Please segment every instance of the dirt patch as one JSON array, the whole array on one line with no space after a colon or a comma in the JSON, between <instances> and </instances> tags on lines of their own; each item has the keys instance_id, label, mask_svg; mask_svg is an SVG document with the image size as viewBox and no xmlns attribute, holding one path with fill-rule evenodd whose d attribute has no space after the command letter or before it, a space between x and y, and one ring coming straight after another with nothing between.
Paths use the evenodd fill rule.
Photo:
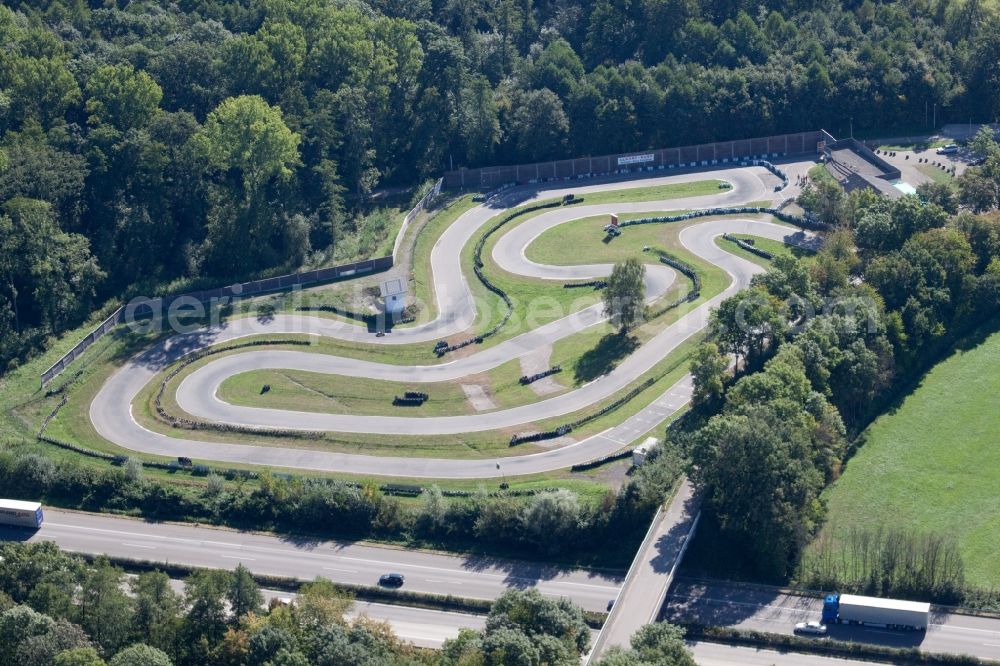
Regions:
<instances>
[{"instance_id":1,"label":"dirt patch","mask_svg":"<svg viewBox=\"0 0 1000 666\"><path fill-rule=\"evenodd\" d=\"M529 376L549 370L552 351L551 344L538 348L519 358L522 375ZM536 395L543 396L562 391L564 387L557 382L553 376L549 376L536 381L529 385Z\"/></svg>"},{"instance_id":2,"label":"dirt patch","mask_svg":"<svg viewBox=\"0 0 1000 666\"><path fill-rule=\"evenodd\" d=\"M469 402L476 411L484 411L496 409L496 404L483 386L479 384L462 384L461 386Z\"/></svg>"}]
</instances>

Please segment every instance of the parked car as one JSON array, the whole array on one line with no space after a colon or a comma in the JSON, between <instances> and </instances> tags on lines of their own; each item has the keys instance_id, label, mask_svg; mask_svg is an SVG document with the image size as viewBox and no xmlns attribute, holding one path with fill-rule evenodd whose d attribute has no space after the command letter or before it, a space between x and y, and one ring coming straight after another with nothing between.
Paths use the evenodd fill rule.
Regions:
<instances>
[{"instance_id":1,"label":"parked car","mask_svg":"<svg viewBox=\"0 0 1000 666\"><path fill-rule=\"evenodd\" d=\"M952 154L958 152L959 148L957 144L949 144L937 149L936 153L940 155Z\"/></svg>"},{"instance_id":2,"label":"parked car","mask_svg":"<svg viewBox=\"0 0 1000 666\"><path fill-rule=\"evenodd\" d=\"M379 579L379 585L389 587L400 587L404 584L405 580L404 576L399 573L390 573L381 576Z\"/></svg>"},{"instance_id":3,"label":"parked car","mask_svg":"<svg viewBox=\"0 0 1000 666\"><path fill-rule=\"evenodd\" d=\"M810 635L825 635L827 632L827 626L817 621L809 621L807 622L801 622L796 624L794 629L795 633L798 633Z\"/></svg>"}]
</instances>

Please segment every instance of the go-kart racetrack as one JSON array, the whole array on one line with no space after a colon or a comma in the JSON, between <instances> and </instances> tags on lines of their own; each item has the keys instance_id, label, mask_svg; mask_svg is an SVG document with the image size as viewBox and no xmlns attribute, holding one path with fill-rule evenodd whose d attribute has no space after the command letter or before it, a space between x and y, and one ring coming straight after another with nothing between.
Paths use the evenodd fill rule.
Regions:
<instances>
[{"instance_id":1,"label":"go-kart racetrack","mask_svg":"<svg viewBox=\"0 0 1000 666\"><path fill-rule=\"evenodd\" d=\"M232 320L218 327L173 336L131 359L105 383L91 404L90 418L100 436L124 448L153 455L369 475L421 478L487 478L538 473L561 469L615 452L680 409L690 396L690 380L687 376L621 425L573 444L538 453L495 459L442 459L374 456L276 446L233 444L172 437L146 429L132 417L132 404L142 389L170 364L196 350L251 335L306 333L380 345L429 342L468 330L476 320L476 306L461 265L461 249L492 219L512 205L526 202L523 188L463 213L441 236L430 254L433 284L439 315L432 321L377 337L361 326L308 315L277 315L265 321L252 318ZM217 398L218 387L227 377L254 369L289 369L415 383L451 381L496 367L604 320L598 304L457 360L428 366L402 366L309 352L257 349L212 360L185 378L176 389L178 407L201 420L261 428L394 435L442 435L493 430L531 423L581 410L623 389L707 325L710 312L721 301L746 286L761 267L718 248L714 239L725 232L744 233L780 240L794 232L788 227L760 220L714 219L683 228L678 239L691 253L727 272L732 283L644 344L609 373L577 389L527 405L472 415L429 417L394 417L288 411L230 405ZM572 220L611 213L640 213L731 205L773 197L772 176L762 168L747 168L544 191L526 199L719 178L734 186L715 195L636 203L584 204L552 209L501 235L493 250L493 260L504 270L520 276L561 281L605 277L612 265L544 266L527 260L525 250L543 231ZM647 298L654 301L672 285L676 273L664 266L647 266Z\"/></svg>"}]
</instances>

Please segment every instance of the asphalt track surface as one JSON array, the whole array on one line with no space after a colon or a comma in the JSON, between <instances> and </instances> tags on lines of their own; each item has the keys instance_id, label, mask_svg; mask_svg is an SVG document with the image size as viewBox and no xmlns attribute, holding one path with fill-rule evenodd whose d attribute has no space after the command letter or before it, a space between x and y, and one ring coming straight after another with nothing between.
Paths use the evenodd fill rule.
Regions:
<instances>
[{"instance_id":1,"label":"asphalt track surface","mask_svg":"<svg viewBox=\"0 0 1000 666\"><path fill-rule=\"evenodd\" d=\"M650 212L729 205L767 198L773 176L761 168L745 168L553 190L530 194L515 189L501 201L474 207L458 218L441 236L430 254L439 315L435 320L377 338L360 326L307 315L278 315L265 321L254 318L235 319L220 326L177 335L134 357L108 380L91 403L90 417L100 436L127 449L163 456L184 456L201 460L372 475L435 478L482 478L539 473L566 468L613 452L632 441L631 432L618 427L568 446L534 454L496 459L469 460L390 457L200 441L155 433L138 424L131 413L135 396L167 366L188 354L209 346L257 334L305 333L385 345L427 342L469 329L476 317L476 306L462 270L461 250L485 224L512 205L555 196L716 178L728 180L734 186L715 195L658 201L560 207L544 213L499 238L492 256L504 270L529 277L558 280L604 277L611 265L543 266L526 260L523 249L547 229L576 219L615 212ZM217 398L218 385L234 374L256 369L294 369L413 383L448 381L488 370L602 321L601 306L590 307L458 360L428 366L401 366L315 353L261 349L214 359L184 379L177 388L178 406L199 419L261 428L397 435L459 434L513 427L585 409L622 389L707 325L710 311L724 299L746 286L761 267L718 248L714 239L725 232L749 233L779 240L794 233L789 227L759 220L717 219L691 225L681 232L680 241L692 253L724 270L732 281L724 291L687 314L646 343L606 375L573 391L523 406L474 415L443 417L394 417L288 411L230 405ZM642 431L633 423L636 436L666 419L684 404L690 393L690 378L683 378L638 415L650 426ZM657 267L646 278L651 300L666 292L674 278L673 270Z\"/></svg>"}]
</instances>

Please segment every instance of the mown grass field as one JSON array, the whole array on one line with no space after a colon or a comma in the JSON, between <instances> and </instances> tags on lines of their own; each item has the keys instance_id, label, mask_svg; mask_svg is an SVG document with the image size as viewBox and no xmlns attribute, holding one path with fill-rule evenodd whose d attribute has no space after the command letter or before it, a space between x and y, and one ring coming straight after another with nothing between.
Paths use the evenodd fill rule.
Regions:
<instances>
[{"instance_id":1,"label":"mown grass field","mask_svg":"<svg viewBox=\"0 0 1000 666\"><path fill-rule=\"evenodd\" d=\"M865 443L847 465L843 475L823 495L830 508L826 531L834 537L855 527L880 526L947 535L956 539L965 562L968 584L996 589L1000 581L1000 414L996 411L1000 390L1000 332L994 332L984 339L974 340L935 366L895 409L875 421L863 435Z\"/></svg>"},{"instance_id":2,"label":"mown grass field","mask_svg":"<svg viewBox=\"0 0 1000 666\"><path fill-rule=\"evenodd\" d=\"M453 381L426 383L394 382L294 370L254 370L229 377L219 387L219 398L232 404L298 411L415 417L446 416L481 413L532 403L541 399L529 386L518 383L521 373L518 360L511 360L487 372ZM463 390L462 385L481 386L495 407L477 409ZM419 407L393 406L393 397L404 395L408 390L428 393L429 399ZM262 391L264 384L270 388L267 392ZM553 380L557 381L561 378L554 375Z\"/></svg>"}]
</instances>

